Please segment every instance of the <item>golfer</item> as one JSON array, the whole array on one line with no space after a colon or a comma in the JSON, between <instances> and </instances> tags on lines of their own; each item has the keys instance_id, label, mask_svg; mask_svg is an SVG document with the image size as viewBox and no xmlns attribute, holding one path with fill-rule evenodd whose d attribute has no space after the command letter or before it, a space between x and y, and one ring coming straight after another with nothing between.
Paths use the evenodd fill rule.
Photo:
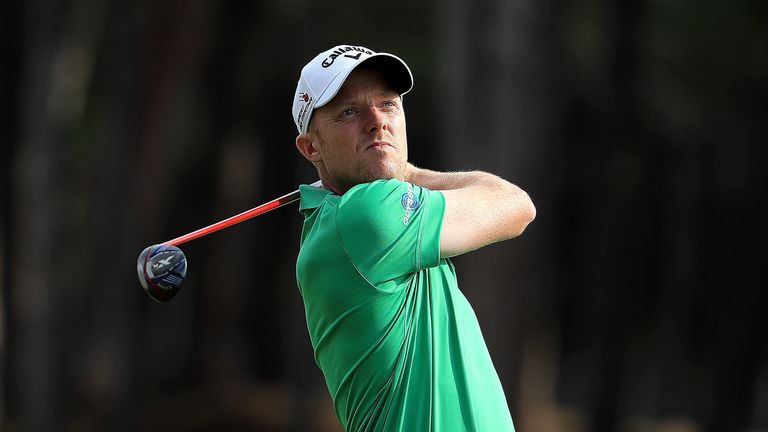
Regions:
<instances>
[{"instance_id":1,"label":"golfer","mask_svg":"<svg viewBox=\"0 0 768 432\"><path fill-rule=\"evenodd\" d=\"M319 54L302 69L293 104L293 115L299 133L295 141L298 151L316 167L324 188L302 185L300 209L305 218L297 264L297 283L304 302L308 329L317 364L322 371L339 420L346 431L514 431L507 401L472 308L458 287L455 269L449 258L520 235L535 216L535 209L527 193L509 182L486 172L439 172L418 168L409 163L403 95L413 87L410 68L398 57L357 46L341 45Z\"/></svg>"}]
</instances>

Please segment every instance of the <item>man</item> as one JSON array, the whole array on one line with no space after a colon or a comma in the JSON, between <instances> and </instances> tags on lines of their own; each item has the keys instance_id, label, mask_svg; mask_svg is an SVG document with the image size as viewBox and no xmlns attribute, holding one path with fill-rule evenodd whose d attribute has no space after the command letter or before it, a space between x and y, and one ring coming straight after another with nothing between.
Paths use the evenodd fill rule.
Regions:
<instances>
[{"instance_id":1,"label":"man","mask_svg":"<svg viewBox=\"0 0 768 432\"><path fill-rule=\"evenodd\" d=\"M297 266L297 282L304 301L308 328L316 361L323 373L340 422L346 431L514 431L507 402L472 308L458 288L454 268L448 258L521 234L536 212L526 192L497 176L482 172L444 173L418 168L408 162L405 116L402 97L413 85L411 71L401 59L390 54L376 53L364 47L341 45L319 54L303 68L294 99L293 114L299 134L295 142L300 153L316 167L324 188L301 186L301 210L305 217Z\"/></svg>"}]
</instances>

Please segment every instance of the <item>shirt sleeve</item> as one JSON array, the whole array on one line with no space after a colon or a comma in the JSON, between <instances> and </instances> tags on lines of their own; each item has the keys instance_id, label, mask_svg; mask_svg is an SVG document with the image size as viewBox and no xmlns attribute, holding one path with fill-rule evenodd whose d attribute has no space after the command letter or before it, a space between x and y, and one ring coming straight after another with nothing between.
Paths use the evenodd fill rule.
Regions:
<instances>
[{"instance_id":1,"label":"shirt sleeve","mask_svg":"<svg viewBox=\"0 0 768 432\"><path fill-rule=\"evenodd\" d=\"M361 275L378 288L394 287L401 280L422 269L437 266L440 261L440 235L445 207L443 193L394 179L381 180L356 186L346 193L338 203L337 214L337 229L348 257Z\"/></svg>"}]
</instances>

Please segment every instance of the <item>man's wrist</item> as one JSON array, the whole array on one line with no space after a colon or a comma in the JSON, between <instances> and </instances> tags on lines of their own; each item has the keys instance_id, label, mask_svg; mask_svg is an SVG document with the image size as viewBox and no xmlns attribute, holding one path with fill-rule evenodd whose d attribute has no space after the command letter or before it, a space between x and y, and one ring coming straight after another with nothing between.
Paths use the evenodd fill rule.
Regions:
<instances>
[{"instance_id":1,"label":"man's wrist","mask_svg":"<svg viewBox=\"0 0 768 432\"><path fill-rule=\"evenodd\" d=\"M406 172L406 181L415 185L435 190L451 189L451 178L454 177L454 173L446 173L417 167L409 163Z\"/></svg>"},{"instance_id":2,"label":"man's wrist","mask_svg":"<svg viewBox=\"0 0 768 432\"><path fill-rule=\"evenodd\" d=\"M417 185L421 186L418 180L420 168L418 168L409 162L406 166L404 177L404 181Z\"/></svg>"}]
</instances>

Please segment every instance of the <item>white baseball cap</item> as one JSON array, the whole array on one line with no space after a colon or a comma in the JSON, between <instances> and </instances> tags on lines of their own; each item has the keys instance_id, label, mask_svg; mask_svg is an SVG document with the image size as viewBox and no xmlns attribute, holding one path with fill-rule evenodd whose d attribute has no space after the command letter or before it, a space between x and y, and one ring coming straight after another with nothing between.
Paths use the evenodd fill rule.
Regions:
<instances>
[{"instance_id":1,"label":"white baseball cap","mask_svg":"<svg viewBox=\"0 0 768 432\"><path fill-rule=\"evenodd\" d=\"M395 89L401 96L410 91L413 85L413 78L410 70L404 61L395 55L384 53L378 53L362 46L340 45L321 53L304 66L297 86L292 109L294 121L300 134L306 133L314 109L324 106L336 95L351 72L357 67L363 63L384 71L395 87Z\"/></svg>"}]
</instances>

